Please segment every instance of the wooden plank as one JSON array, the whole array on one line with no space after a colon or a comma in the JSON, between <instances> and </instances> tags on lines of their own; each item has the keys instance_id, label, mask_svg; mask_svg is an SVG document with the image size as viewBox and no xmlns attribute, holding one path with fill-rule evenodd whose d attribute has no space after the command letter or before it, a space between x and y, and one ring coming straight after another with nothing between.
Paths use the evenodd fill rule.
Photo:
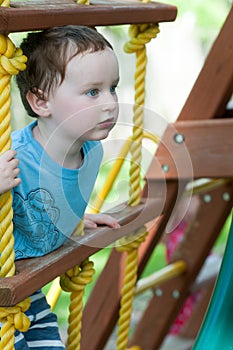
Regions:
<instances>
[{"instance_id":1,"label":"wooden plank","mask_svg":"<svg viewBox=\"0 0 233 350\"><path fill-rule=\"evenodd\" d=\"M56 1L36 0L38 1L12 2L12 8L0 7L0 32L12 32L29 31L48 28L54 26L59 26L71 24L76 25L96 26L101 25L113 25L137 23L155 23L167 21L172 21L176 18L177 10L175 6L151 2L147 4L138 2L114 1L93 1L94 5L80 5L71 0L62 1L56 0Z\"/></svg>"},{"instance_id":2,"label":"wooden plank","mask_svg":"<svg viewBox=\"0 0 233 350\"><path fill-rule=\"evenodd\" d=\"M233 164L232 160L233 148L233 119L214 119L216 120L193 121L177 122L168 126L161 141L160 147L160 151L153 160L147 175L151 178L160 178L173 179L187 179L207 177L210 178L224 178L233 177ZM162 174L161 171L162 168L166 169Z\"/></svg>"},{"instance_id":3,"label":"wooden plank","mask_svg":"<svg viewBox=\"0 0 233 350\"><path fill-rule=\"evenodd\" d=\"M163 198L158 199L147 199L139 205L135 207L128 207L126 202L114 208L114 212L110 212L112 216L116 217L121 225L120 229L112 229L106 226L93 230L87 230L84 236L73 237L67 240L62 247L53 252L42 257L22 260L16 262L17 275L0 279L0 305L5 306L14 305L46 284L72 267L78 264L97 251L107 246L118 239L130 233L139 228L152 219L155 215L159 215L161 211L161 202L163 202Z\"/></svg>"}]
</instances>

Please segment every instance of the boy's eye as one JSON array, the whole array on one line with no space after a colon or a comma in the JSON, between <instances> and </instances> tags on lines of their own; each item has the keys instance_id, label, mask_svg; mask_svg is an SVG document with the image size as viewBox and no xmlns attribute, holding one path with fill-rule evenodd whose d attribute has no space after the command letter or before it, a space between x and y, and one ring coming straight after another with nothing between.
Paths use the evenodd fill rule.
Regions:
<instances>
[{"instance_id":1,"label":"boy's eye","mask_svg":"<svg viewBox=\"0 0 233 350\"><path fill-rule=\"evenodd\" d=\"M110 92L114 94L115 92L116 94L116 90L117 86L111 86L110 91Z\"/></svg>"},{"instance_id":2,"label":"boy's eye","mask_svg":"<svg viewBox=\"0 0 233 350\"><path fill-rule=\"evenodd\" d=\"M87 94L88 96L92 96L92 97L97 95L99 91L97 90L99 89L92 89L88 91Z\"/></svg>"}]
</instances>

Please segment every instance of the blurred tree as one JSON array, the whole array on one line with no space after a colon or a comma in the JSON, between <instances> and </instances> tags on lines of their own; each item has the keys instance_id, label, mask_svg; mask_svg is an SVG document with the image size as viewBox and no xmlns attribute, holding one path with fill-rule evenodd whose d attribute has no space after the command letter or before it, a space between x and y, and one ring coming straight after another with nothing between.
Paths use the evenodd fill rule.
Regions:
<instances>
[{"instance_id":1,"label":"blurred tree","mask_svg":"<svg viewBox=\"0 0 233 350\"><path fill-rule=\"evenodd\" d=\"M187 1L183 0L160 0L160 2L167 3L177 6L178 10L178 18L190 13L195 17L196 26L198 35L201 43L205 52L209 50L210 42L210 38L215 37L225 20L227 14L232 4L232 0L191 0Z\"/></svg>"}]
</instances>

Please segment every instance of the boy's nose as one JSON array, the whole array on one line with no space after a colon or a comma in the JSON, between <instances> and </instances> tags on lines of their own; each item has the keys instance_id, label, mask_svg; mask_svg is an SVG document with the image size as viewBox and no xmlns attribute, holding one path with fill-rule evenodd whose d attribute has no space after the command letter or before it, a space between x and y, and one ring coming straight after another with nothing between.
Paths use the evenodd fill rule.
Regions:
<instances>
[{"instance_id":1,"label":"boy's nose","mask_svg":"<svg viewBox=\"0 0 233 350\"><path fill-rule=\"evenodd\" d=\"M113 111L117 108L118 104L116 101L111 102L105 103L102 105L102 111Z\"/></svg>"},{"instance_id":2,"label":"boy's nose","mask_svg":"<svg viewBox=\"0 0 233 350\"><path fill-rule=\"evenodd\" d=\"M117 96L110 93L111 92L107 92L103 95L102 104L103 102L102 109L104 111L112 111L116 109L118 104L117 100Z\"/></svg>"},{"instance_id":3,"label":"boy's nose","mask_svg":"<svg viewBox=\"0 0 233 350\"><path fill-rule=\"evenodd\" d=\"M103 104L103 108L108 110L111 109L111 110L116 108L117 102L117 95L115 94L113 94L109 91L105 92L102 96L103 98L102 100Z\"/></svg>"}]
</instances>

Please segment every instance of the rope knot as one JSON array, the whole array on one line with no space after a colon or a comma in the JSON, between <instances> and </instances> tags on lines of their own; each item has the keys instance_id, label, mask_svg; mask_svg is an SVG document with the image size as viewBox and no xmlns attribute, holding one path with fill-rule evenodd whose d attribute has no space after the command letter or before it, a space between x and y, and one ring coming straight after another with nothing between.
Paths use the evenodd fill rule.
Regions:
<instances>
[{"instance_id":1,"label":"rope knot","mask_svg":"<svg viewBox=\"0 0 233 350\"><path fill-rule=\"evenodd\" d=\"M116 247L117 251L122 252L129 252L133 250L138 249L142 242L144 242L148 233L145 227L143 226L135 232L134 232L129 235L122 238L118 240L118 246Z\"/></svg>"},{"instance_id":2,"label":"rope knot","mask_svg":"<svg viewBox=\"0 0 233 350\"><path fill-rule=\"evenodd\" d=\"M19 330L21 332L26 332L29 328L30 324L30 320L29 319L25 314L24 312L30 307L30 298L28 298L23 301L12 307L0 307L0 320L3 324L6 322L11 325L14 325L15 329Z\"/></svg>"},{"instance_id":3,"label":"rope knot","mask_svg":"<svg viewBox=\"0 0 233 350\"><path fill-rule=\"evenodd\" d=\"M21 48L16 48L10 39L2 34L0 34L0 74L3 75L17 75L19 71L22 71L26 69L27 56L23 55Z\"/></svg>"},{"instance_id":4,"label":"rope knot","mask_svg":"<svg viewBox=\"0 0 233 350\"><path fill-rule=\"evenodd\" d=\"M134 25L130 25L129 30L129 34L130 40L124 45L124 49L126 53L133 53L138 51L144 49L145 45L151 41L151 39L156 37L159 32L159 29L158 24L138 24Z\"/></svg>"},{"instance_id":5,"label":"rope knot","mask_svg":"<svg viewBox=\"0 0 233 350\"><path fill-rule=\"evenodd\" d=\"M88 260L90 259L85 259L81 264L70 269L60 277L60 283L63 290L67 292L76 292L84 290L85 286L92 281L92 278L95 272L94 267L93 269L94 263L90 261Z\"/></svg>"}]
</instances>

